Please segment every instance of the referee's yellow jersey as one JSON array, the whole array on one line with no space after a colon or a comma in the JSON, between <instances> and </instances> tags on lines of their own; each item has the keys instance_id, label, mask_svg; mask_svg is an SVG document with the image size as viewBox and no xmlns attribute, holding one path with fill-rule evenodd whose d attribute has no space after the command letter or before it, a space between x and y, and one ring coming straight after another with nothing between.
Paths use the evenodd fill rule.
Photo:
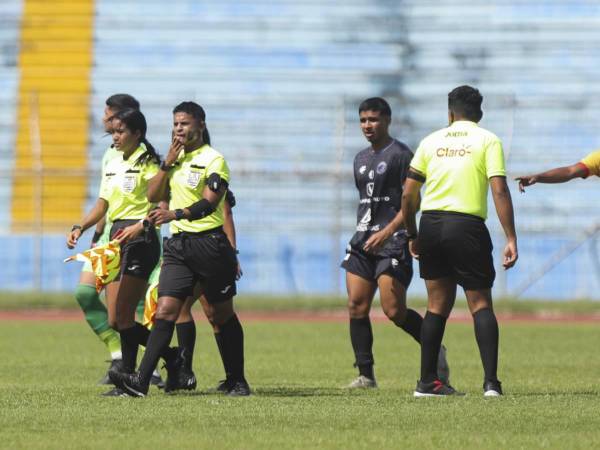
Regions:
<instances>
[{"instance_id":1,"label":"referee's yellow jersey","mask_svg":"<svg viewBox=\"0 0 600 450\"><path fill-rule=\"evenodd\" d=\"M455 121L449 127L436 131L422 140L411 162L410 166L426 176L425 191L421 204L421 211L443 211L464 213L487 219L487 198L489 179L494 176L505 176L506 172L502 145L500 139L492 133L480 127L476 123L469 121Z\"/></svg>"},{"instance_id":2,"label":"referee's yellow jersey","mask_svg":"<svg viewBox=\"0 0 600 450\"><path fill-rule=\"evenodd\" d=\"M135 165L136 161L146 150L145 145L141 144L125 161L122 155L112 158L106 163L101 184L99 197L105 199L108 203L107 219L111 222L124 219L141 219L146 217L153 204L147 200L147 193L148 181L157 174L159 167L152 159L142 164Z\"/></svg>"},{"instance_id":3,"label":"referee's yellow jersey","mask_svg":"<svg viewBox=\"0 0 600 450\"><path fill-rule=\"evenodd\" d=\"M224 180L230 182L230 172L224 157L210 146L206 144L199 148L187 153L181 152L173 168L169 173L171 198L169 207L171 210L187 208L203 198L203 193L208 177L215 172ZM213 229L224 225L223 206L226 197L224 195L213 213L201 219L190 221L186 219L171 222L170 229L171 233L175 234L183 231L195 233Z\"/></svg>"},{"instance_id":4,"label":"referee's yellow jersey","mask_svg":"<svg viewBox=\"0 0 600 450\"><path fill-rule=\"evenodd\" d=\"M586 179L590 174L600 176L600 150L596 151L591 153L581 160L581 164L583 164L587 170Z\"/></svg>"}]
</instances>

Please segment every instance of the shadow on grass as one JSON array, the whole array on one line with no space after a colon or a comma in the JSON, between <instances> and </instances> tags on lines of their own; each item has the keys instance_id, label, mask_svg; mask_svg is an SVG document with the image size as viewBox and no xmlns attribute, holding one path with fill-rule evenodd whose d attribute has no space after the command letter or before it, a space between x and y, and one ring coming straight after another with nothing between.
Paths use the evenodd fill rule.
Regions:
<instances>
[{"instance_id":1,"label":"shadow on grass","mask_svg":"<svg viewBox=\"0 0 600 450\"><path fill-rule=\"evenodd\" d=\"M263 387L252 390L252 395L263 397L341 397L356 393L340 388L308 387L293 387L287 386L285 387ZM227 397L225 394L212 391L201 391L180 391L167 395L172 396L181 397L188 396L192 397L199 396L208 396Z\"/></svg>"}]
</instances>

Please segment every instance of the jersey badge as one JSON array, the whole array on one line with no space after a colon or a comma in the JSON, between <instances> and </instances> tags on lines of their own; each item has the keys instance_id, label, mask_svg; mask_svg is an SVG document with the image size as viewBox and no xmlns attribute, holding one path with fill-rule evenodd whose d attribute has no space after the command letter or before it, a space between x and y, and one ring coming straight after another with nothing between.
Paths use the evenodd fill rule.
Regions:
<instances>
[{"instance_id":1,"label":"jersey badge","mask_svg":"<svg viewBox=\"0 0 600 450\"><path fill-rule=\"evenodd\" d=\"M363 175L365 173L366 169L366 165L364 165L359 168L359 174Z\"/></svg>"},{"instance_id":2,"label":"jersey badge","mask_svg":"<svg viewBox=\"0 0 600 450\"><path fill-rule=\"evenodd\" d=\"M368 197L372 197L374 188L374 182L368 182L366 186L366 192Z\"/></svg>"},{"instance_id":3,"label":"jersey badge","mask_svg":"<svg viewBox=\"0 0 600 450\"><path fill-rule=\"evenodd\" d=\"M137 177L136 175L132 175L126 174L123 178L122 185L121 187L123 192L129 194L133 192L137 184Z\"/></svg>"},{"instance_id":4,"label":"jersey badge","mask_svg":"<svg viewBox=\"0 0 600 450\"><path fill-rule=\"evenodd\" d=\"M378 172L376 173L380 175L386 172L387 168L387 163L384 161L383 161L378 164L376 170Z\"/></svg>"},{"instance_id":5,"label":"jersey badge","mask_svg":"<svg viewBox=\"0 0 600 450\"><path fill-rule=\"evenodd\" d=\"M369 179L373 180L374 178L374 171L372 170L371 169L368 175Z\"/></svg>"},{"instance_id":6,"label":"jersey badge","mask_svg":"<svg viewBox=\"0 0 600 450\"><path fill-rule=\"evenodd\" d=\"M202 171L193 169L190 169L189 174L188 172L187 183L189 187L195 188L197 187L200 181L202 173Z\"/></svg>"}]
</instances>

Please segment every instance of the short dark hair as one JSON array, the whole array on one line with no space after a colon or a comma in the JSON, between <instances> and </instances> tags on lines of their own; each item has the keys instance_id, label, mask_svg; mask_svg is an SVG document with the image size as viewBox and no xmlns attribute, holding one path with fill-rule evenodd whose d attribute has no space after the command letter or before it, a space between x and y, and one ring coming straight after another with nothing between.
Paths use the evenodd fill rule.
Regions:
<instances>
[{"instance_id":1,"label":"short dark hair","mask_svg":"<svg viewBox=\"0 0 600 450\"><path fill-rule=\"evenodd\" d=\"M364 111L373 111L380 112L380 114L391 118L392 113L389 105L385 99L378 97L375 97L364 100L359 106L359 114Z\"/></svg>"},{"instance_id":2,"label":"short dark hair","mask_svg":"<svg viewBox=\"0 0 600 450\"><path fill-rule=\"evenodd\" d=\"M173 114L180 113L186 113L190 115L195 119L199 121L206 121L206 115L204 109L198 104L194 102L190 101L186 101L177 105L173 110ZM210 135L206 126L205 126L202 134L203 142L211 146Z\"/></svg>"},{"instance_id":3,"label":"short dark hair","mask_svg":"<svg viewBox=\"0 0 600 450\"><path fill-rule=\"evenodd\" d=\"M128 94L114 94L107 98L106 102L106 106L117 111L129 109L140 110L140 103L132 96Z\"/></svg>"},{"instance_id":4,"label":"short dark hair","mask_svg":"<svg viewBox=\"0 0 600 450\"><path fill-rule=\"evenodd\" d=\"M468 85L465 85L454 88L448 95L448 107L450 111L464 118L475 122L479 122L483 115L481 107L483 98L479 90Z\"/></svg>"}]
</instances>

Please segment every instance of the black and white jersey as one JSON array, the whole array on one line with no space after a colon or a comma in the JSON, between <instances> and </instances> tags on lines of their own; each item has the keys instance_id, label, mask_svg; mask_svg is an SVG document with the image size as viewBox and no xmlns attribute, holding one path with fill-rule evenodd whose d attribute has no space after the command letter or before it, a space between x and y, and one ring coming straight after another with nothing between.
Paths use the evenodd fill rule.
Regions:
<instances>
[{"instance_id":1,"label":"black and white jersey","mask_svg":"<svg viewBox=\"0 0 600 450\"><path fill-rule=\"evenodd\" d=\"M377 152L369 147L359 152L354 159L354 176L360 199L357 211L357 223L356 232L351 241L351 246L361 248L372 233L379 231L392 221L400 209L403 187L413 155L412 151L404 144L394 139L388 146Z\"/></svg>"}]
</instances>

